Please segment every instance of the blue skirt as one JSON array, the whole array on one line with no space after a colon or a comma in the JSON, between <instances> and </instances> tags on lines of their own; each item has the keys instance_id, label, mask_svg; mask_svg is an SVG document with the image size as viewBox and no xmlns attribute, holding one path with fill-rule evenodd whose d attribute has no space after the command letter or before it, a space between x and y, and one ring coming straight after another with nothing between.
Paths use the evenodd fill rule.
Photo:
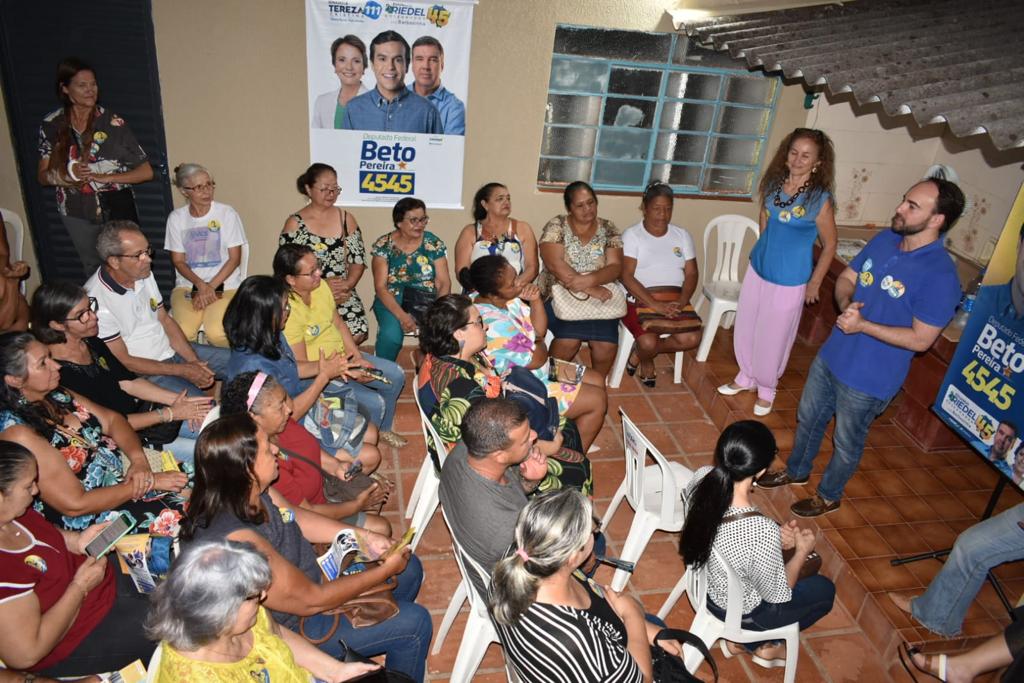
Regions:
<instances>
[{"instance_id":1,"label":"blue skirt","mask_svg":"<svg viewBox=\"0 0 1024 683\"><path fill-rule=\"evenodd\" d=\"M570 339L584 341L606 342L614 344L618 344L618 319L566 321L560 319L555 315L550 298L544 304L548 319L548 325L555 339Z\"/></svg>"}]
</instances>

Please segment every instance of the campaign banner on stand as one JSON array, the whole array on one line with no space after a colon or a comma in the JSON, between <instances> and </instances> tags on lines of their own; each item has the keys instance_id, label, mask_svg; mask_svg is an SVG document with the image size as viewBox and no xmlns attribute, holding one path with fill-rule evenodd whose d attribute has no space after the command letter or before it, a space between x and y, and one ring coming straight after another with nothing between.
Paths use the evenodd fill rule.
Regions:
<instances>
[{"instance_id":1,"label":"campaign banner on stand","mask_svg":"<svg viewBox=\"0 0 1024 683\"><path fill-rule=\"evenodd\" d=\"M937 414L1007 478L1024 490L1024 386L1024 238L1024 188L1022 188L1005 227L933 407ZM1013 274L1007 282L1007 272Z\"/></svg>"},{"instance_id":2,"label":"campaign banner on stand","mask_svg":"<svg viewBox=\"0 0 1024 683\"><path fill-rule=\"evenodd\" d=\"M390 205L402 197L414 196L437 208L461 208L472 21L475 0L380 2L373 0L306 0L308 98L310 118L310 160L334 166L342 190L338 203L353 207Z\"/></svg>"}]
</instances>

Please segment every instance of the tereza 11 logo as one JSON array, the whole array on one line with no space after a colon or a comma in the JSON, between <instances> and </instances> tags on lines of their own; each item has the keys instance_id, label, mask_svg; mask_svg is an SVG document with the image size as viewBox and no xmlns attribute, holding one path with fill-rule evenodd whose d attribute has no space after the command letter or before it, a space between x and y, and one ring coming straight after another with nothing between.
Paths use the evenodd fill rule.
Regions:
<instances>
[{"instance_id":1,"label":"tereza 11 logo","mask_svg":"<svg viewBox=\"0 0 1024 683\"><path fill-rule=\"evenodd\" d=\"M361 193L380 195L412 195L415 191L415 173L404 170L416 157L415 147L397 142L390 144L382 144L372 140L364 140L360 149L359 184Z\"/></svg>"}]
</instances>

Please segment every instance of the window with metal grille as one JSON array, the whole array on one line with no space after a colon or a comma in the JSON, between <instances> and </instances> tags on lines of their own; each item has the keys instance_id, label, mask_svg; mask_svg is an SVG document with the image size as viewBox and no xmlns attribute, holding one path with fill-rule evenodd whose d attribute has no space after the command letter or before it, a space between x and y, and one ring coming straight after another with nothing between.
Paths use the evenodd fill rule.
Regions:
<instances>
[{"instance_id":1,"label":"window with metal grille","mask_svg":"<svg viewBox=\"0 0 1024 683\"><path fill-rule=\"evenodd\" d=\"M742 61L690 42L685 35L617 30L561 25L556 30L537 182L541 189L556 189L576 180L586 180L597 190L640 193L649 182L657 180L670 184L679 195L750 196L755 186L780 87L778 78L748 71Z\"/></svg>"}]
</instances>

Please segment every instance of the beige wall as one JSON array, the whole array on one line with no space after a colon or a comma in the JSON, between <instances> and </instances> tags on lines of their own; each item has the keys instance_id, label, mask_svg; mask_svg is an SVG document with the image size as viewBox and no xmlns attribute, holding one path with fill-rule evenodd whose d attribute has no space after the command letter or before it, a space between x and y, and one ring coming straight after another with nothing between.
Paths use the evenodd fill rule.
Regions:
<instances>
[{"instance_id":1,"label":"beige wall","mask_svg":"<svg viewBox=\"0 0 1024 683\"><path fill-rule=\"evenodd\" d=\"M267 273L279 230L288 214L302 207L304 198L296 193L293 180L309 164L305 70L304 3L300 0L255 3L244 0L154 0L153 10L170 166L193 160L208 166L217 177L217 199L234 206L242 216L252 247L249 273ZM474 12L463 203L468 206L477 187L493 179L508 184L513 195L514 215L538 228L563 209L560 193L540 193L535 185L554 32L557 23L663 31L673 30L664 10L672 0L482 0ZM674 221L691 230L699 244L704 225L719 213L757 214L751 201L683 200L676 202ZM783 88L769 150L793 127L804 124L801 88ZM638 221L637 196L601 196L601 214L623 227ZM470 220L468 211L431 210L431 229L452 246L459 229ZM390 228L390 209L361 209L356 213L368 243ZM10 164L6 138L0 142L0 173L13 173ZM367 305L372 299L372 284L368 273L358 288ZM175 192L177 206L184 200Z\"/></svg>"}]
</instances>

